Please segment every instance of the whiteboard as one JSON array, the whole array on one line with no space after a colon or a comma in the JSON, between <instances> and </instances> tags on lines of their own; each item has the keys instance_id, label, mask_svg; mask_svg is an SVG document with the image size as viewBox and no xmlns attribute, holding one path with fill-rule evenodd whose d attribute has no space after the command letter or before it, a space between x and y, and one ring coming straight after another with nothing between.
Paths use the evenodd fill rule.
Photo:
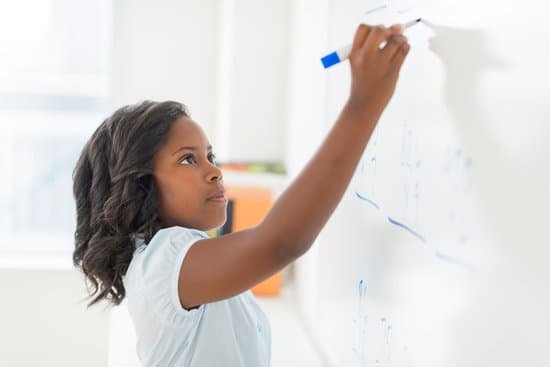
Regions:
<instances>
[{"instance_id":1,"label":"whiteboard","mask_svg":"<svg viewBox=\"0 0 550 367\"><path fill-rule=\"evenodd\" d=\"M308 51L299 51L306 41L295 42L294 83L297 89L292 96L290 124L304 123L309 129L289 128L293 136L290 149L295 157L311 156L311 141L319 142L337 117L348 95L350 79L347 61L326 71L309 71L317 66L303 57L317 52L319 57L350 42L360 19L377 25L408 21L420 16L429 22L406 30L411 47L394 96L378 124L345 195L309 253L297 262L295 272L302 316L330 366L550 366L550 326L550 235L547 228L550 221L550 73L550 33L545 20L550 6L533 0L514 3L507 1L400 1L372 2L345 0L315 3L301 0L295 21L295 38L305 31L308 11L325 16L326 23L313 23L317 30L325 30L326 40ZM315 90L306 88L309 82L317 83ZM324 79L320 93L318 78ZM320 116L316 122L305 122Z\"/></svg>"}]
</instances>

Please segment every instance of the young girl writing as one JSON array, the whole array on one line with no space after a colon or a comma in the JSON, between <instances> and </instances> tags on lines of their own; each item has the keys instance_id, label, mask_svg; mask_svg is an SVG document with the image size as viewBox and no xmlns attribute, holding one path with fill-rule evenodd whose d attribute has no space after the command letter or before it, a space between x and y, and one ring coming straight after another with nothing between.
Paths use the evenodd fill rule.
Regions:
<instances>
[{"instance_id":1,"label":"young girl writing","mask_svg":"<svg viewBox=\"0 0 550 367\"><path fill-rule=\"evenodd\" d=\"M262 223L252 228L210 239L204 232L222 226L226 219L227 198L220 169L216 166L214 154L206 136L198 124L191 119L184 106L175 102L146 102L120 108L100 125L85 146L74 172L74 192L77 209L77 223L73 261L86 275L92 305L103 299L118 305L125 297L136 332L138 357L144 366L268 366L270 362L270 332L268 320L256 303L249 289L282 269L308 250L342 197L375 126L394 91L400 68L410 48L398 24L391 27L360 25L356 31L350 56L352 81L349 98L332 129L309 163L276 202Z\"/></svg>"}]
</instances>

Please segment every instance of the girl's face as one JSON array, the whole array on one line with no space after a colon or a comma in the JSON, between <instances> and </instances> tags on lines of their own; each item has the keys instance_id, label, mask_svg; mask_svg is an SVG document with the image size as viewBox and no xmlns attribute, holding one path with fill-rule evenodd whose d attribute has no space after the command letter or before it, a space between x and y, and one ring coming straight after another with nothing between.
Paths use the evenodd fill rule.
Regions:
<instances>
[{"instance_id":1,"label":"girl's face","mask_svg":"<svg viewBox=\"0 0 550 367\"><path fill-rule=\"evenodd\" d=\"M171 126L167 140L154 155L153 162L153 173L158 194L158 205L159 215L163 223L168 226L176 225L206 231L220 227L225 223L226 219L227 196L223 184L221 171L215 164L215 157L206 136L198 124L186 117L179 117Z\"/></svg>"}]
</instances>

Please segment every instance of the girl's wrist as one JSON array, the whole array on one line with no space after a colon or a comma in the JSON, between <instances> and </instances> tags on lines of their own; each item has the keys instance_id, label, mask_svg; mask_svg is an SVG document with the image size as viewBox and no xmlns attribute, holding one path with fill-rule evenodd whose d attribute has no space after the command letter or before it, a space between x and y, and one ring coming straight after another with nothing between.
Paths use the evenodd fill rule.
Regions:
<instances>
[{"instance_id":1,"label":"girl's wrist","mask_svg":"<svg viewBox=\"0 0 550 367\"><path fill-rule=\"evenodd\" d=\"M349 116L353 119L358 119L362 122L366 120L371 122L376 123L380 117L382 113L384 108L383 104L379 103L371 99L354 100L351 96L346 103L343 108L343 114Z\"/></svg>"}]
</instances>

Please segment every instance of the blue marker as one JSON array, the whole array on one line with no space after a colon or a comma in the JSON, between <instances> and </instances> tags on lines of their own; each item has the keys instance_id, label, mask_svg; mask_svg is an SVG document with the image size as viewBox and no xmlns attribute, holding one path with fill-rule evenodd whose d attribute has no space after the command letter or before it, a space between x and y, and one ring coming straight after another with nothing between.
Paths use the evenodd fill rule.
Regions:
<instances>
[{"instance_id":1,"label":"blue marker","mask_svg":"<svg viewBox=\"0 0 550 367\"><path fill-rule=\"evenodd\" d=\"M350 44L327 55L321 58L321 60L325 69L330 67L343 61L349 58L350 52L351 54L352 44ZM402 25L402 31L420 22L422 18L418 18L408 22Z\"/></svg>"}]
</instances>

